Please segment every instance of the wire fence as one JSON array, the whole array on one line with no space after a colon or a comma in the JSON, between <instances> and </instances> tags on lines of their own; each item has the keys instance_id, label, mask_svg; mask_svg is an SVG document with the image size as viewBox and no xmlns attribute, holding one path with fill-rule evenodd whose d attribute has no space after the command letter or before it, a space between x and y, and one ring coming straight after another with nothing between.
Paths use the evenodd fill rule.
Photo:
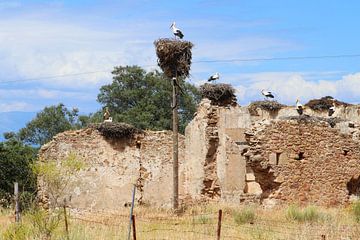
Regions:
<instances>
[{"instance_id":1,"label":"wire fence","mask_svg":"<svg viewBox=\"0 0 360 240\"><path fill-rule=\"evenodd\" d=\"M144 215L133 216L133 232L130 239L197 239L238 239L242 240L251 239L304 240L312 239L313 240L321 240L332 239L347 240L360 239L360 224L348 225L343 225L330 222L326 224L319 223L299 223L295 221L276 220L257 217L253 221L237 223L234 217L228 213L222 214L221 209L219 212L199 214L183 214L179 216L148 216ZM70 221L83 223L100 225L106 227L111 227L121 229L117 234L113 235L114 239L124 239L124 231L129 225L129 216L112 213L109 218L105 218L101 220L96 220L92 217L78 216L77 215L71 216Z\"/></svg>"}]
</instances>

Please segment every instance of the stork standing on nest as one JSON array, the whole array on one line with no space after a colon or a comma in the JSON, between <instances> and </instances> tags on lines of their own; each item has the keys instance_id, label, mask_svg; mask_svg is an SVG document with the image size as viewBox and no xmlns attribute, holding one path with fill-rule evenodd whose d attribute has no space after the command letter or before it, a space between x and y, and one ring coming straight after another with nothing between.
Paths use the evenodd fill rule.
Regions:
<instances>
[{"instance_id":1,"label":"stork standing on nest","mask_svg":"<svg viewBox=\"0 0 360 240\"><path fill-rule=\"evenodd\" d=\"M174 22L173 22L170 27L171 28L173 33L176 39L176 37L179 37L179 39L182 39L184 36L181 30L176 27L176 23Z\"/></svg>"},{"instance_id":2,"label":"stork standing on nest","mask_svg":"<svg viewBox=\"0 0 360 240\"><path fill-rule=\"evenodd\" d=\"M210 82L218 80L220 77L219 73L217 71L216 73L209 77L208 82Z\"/></svg>"},{"instance_id":3,"label":"stork standing on nest","mask_svg":"<svg viewBox=\"0 0 360 240\"><path fill-rule=\"evenodd\" d=\"M328 110L328 116L331 117L335 112L336 107L335 106L335 99L332 99L332 105Z\"/></svg>"},{"instance_id":4,"label":"stork standing on nest","mask_svg":"<svg viewBox=\"0 0 360 240\"><path fill-rule=\"evenodd\" d=\"M270 99L269 98L273 99L274 97L274 95L269 91L261 90L262 95L265 96L266 99Z\"/></svg>"},{"instance_id":5,"label":"stork standing on nest","mask_svg":"<svg viewBox=\"0 0 360 240\"><path fill-rule=\"evenodd\" d=\"M296 109L299 115L302 115L303 113L304 108L302 104L300 102L298 98L296 101Z\"/></svg>"}]
</instances>

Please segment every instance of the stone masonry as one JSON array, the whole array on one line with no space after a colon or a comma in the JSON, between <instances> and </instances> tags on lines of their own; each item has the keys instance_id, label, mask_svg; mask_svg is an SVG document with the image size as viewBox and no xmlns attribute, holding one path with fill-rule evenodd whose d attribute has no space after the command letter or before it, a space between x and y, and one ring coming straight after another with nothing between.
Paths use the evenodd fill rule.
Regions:
<instances>
[{"instance_id":1,"label":"stone masonry","mask_svg":"<svg viewBox=\"0 0 360 240\"><path fill-rule=\"evenodd\" d=\"M97 130L90 128L74 131L69 131L59 134L50 142L42 147L39 154L41 161L46 161L53 160L60 161L69 154L72 153L84 161L86 169L80 171L69 186L64 197L70 198L69 207L83 209L98 209L112 210L123 207L131 201L131 197L133 185L136 184L136 199L139 203L162 207L170 207L172 200L172 133L168 131L147 131L143 134L138 135L131 139L125 139L119 140L104 138ZM184 157L184 137L180 135L179 140L180 151L179 151L180 173L182 172L183 161ZM46 189L39 188L39 194L42 199L46 200ZM183 197L183 176L180 174L180 197Z\"/></svg>"}]
</instances>

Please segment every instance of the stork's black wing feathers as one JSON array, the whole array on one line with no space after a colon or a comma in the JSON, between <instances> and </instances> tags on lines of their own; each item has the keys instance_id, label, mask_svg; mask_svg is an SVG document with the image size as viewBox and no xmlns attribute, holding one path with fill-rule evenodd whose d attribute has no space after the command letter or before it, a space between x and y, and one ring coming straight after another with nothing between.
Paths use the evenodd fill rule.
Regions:
<instances>
[{"instance_id":1,"label":"stork's black wing feathers","mask_svg":"<svg viewBox=\"0 0 360 240\"><path fill-rule=\"evenodd\" d=\"M179 30L177 30L175 34L177 36L181 39L184 37L183 33Z\"/></svg>"}]
</instances>

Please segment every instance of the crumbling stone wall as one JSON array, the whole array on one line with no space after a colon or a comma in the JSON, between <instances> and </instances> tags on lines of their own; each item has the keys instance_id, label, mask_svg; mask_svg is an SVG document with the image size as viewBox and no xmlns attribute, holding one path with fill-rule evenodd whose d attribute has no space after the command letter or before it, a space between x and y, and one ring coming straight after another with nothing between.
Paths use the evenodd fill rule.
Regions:
<instances>
[{"instance_id":1,"label":"crumbling stone wall","mask_svg":"<svg viewBox=\"0 0 360 240\"><path fill-rule=\"evenodd\" d=\"M41 161L55 160L60 161L65 158L68 154L73 153L79 158L83 159L86 169L82 170L73 180L67 191L66 196L70 201L70 207L82 209L93 209L100 210L105 209L112 210L120 208L131 201L131 194L134 183L137 187L136 200L140 203L150 204L154 206L170 207L172 200L172 133L169 131L147 131L130 139L107 139L101 135L98 131L92 128L82 129L84 130L70 131L59 134L50 142L42 147L39 153ZM182 168L184 157L184 137L179 135L179 144L180 186L184 186ZM39 189L39 196L46 201L46 190L40 182ZM180 192L180 197L183 197L183 191L181 187Z\"/></svg>"},{"instance_id":2,"label":"crumbling stone wall","mask_svg":"<svg viewBox=\"0 0 360 240\"><path fill-rule=\"evenodd\" d=\"M280 202L288 202L310 203L329 206L347 203L352 192L357 191L358 184L356 185L360 175L360 147L358 142L354 141L350 134L342 134L338 129L330 128L326 122L311 122L292 120L275 120L271 121L266 121L252 128L252 133L248 135L248 141L250 146L247 164L251 167L254 172L256 180L260 185L263 191L261 198L267 198L274 199Z\"/></svg>"}]
</instances>

